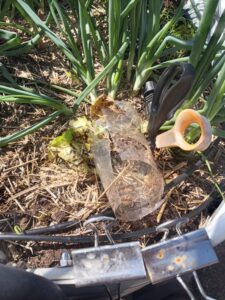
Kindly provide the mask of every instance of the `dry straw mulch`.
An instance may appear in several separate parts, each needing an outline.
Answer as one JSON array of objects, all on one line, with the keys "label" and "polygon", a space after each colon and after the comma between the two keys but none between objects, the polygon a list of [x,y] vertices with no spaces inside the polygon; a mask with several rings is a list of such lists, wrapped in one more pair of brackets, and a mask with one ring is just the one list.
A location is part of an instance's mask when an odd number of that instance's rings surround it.
[{"label": "dry straw mulch", "polygon": [[[54,224],[69,220],[84,220],[90,215],[104,211],[110,207],[95,170],[93,160],[89,157],[87,170],[67,164],[60,159],[53,162],[48,160],[48,145],[51,140],[63,132],[68,126],[68,120],[60,117],[51,124],[31,135],[0,149],[0,219],[7,218],[8,222],[0,224],[0,231],[12,231],[15,225],[19,225],[22,230]],[[165,196],[165,201],[161,208],[153,214],[134,224],[119,222],[116,231],[129,231],[138,229],[184,215],[202,203],[215,188],[207,168],[203,166],[184,182],[171,190]],[[43,50],[26,58],[22,57],[19,63],[15,68],[15,59],[11,58],[5,61],[11,72],[20,77],[33,78],[58,84],[71,85],[78,93],[82,88],[81,84],[71,82],[65,71],[66,66],[61,59],[50,60]],[[34,242],[24,243],[10,243],[6,244],[8,251],[9,259],[13,262],[17,263],[23,260],[30,266],[48,266],[59,257],[59,247],[39,243],[39,247]],[[0,104],[0,137],[19,129],[24,128],[46,115],[47,111],[40,107],[30,106]],[[162,172],[166,182],[181,174],[185,167],[191,166],[193,162],[176,155],[168,149],[155,153],[155,157]],[[223,185],[224,175],[225,150],[222,142],[215,150],[212,163],[215,180]],[[88,105],[81,105],[78,115],[89,114],[89,109]],[[129,98],[128,100],[135,104],[140,112],[142,100]],[[71,96],[61,95],[61,99],[71,105],[72,100]],[[71,234],[85,233],[81,227]],[[194,227],[206,217],[202,214]],[[49,90],[43,88],[44,94]],[[25,83],[23,78],[20,83]],[[120,99],[125,94],[120,94]],[[59,96],[55,92],[55,98]],[[145,244],[148,240],[143,239]]]}]

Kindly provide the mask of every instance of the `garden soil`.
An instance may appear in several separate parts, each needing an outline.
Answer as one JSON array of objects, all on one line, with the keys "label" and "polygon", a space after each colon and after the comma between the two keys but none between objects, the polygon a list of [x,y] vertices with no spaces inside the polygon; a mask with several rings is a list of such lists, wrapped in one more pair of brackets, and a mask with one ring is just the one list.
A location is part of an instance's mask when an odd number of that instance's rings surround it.
[{"label": "garden soil", "polygon": [[[111,209],[99,179],[91,155],[83,148],[83,160],[79,160],[74,164],[69,164],[59,158],[49,160],[48,149],[49,142],[64,132],[68,128],[69,118],[61,117],[37,132],[0,149],[0,219],[6,219],[0,223],[0,232],[22,232],[29,229],[47,226],[70,220],[86,220],[90,215],[103,213]],[[116,233],[128,232],[156,225],[171,219],[183,216],[203,203],[216,188],[214,183],[217,182],[224,191],[225,159],[224,142],[220,141],[219,145],[213,147],[213,157],[208,161],[212,169],[212,174],[204,163],[188,179],[164,194],[164,203],[157,211],[140,221],[132,223],[119,221],[112,231]],[[81,83],[68,75],[69,67],[51,43],[45,40],[38,49],[27,55],[19,58],[3,58],[2,61],[12,75],[16,77],[18,83],[49,95],[64,102],[68,105],[72,105],[73,97],[53,91],[47,84],[37,86],[36,81],[70,87],[74,92],[78,93],[84,89]],[[45,267],[57,265],[62,251],[66,248],[71,249],[75,246],[69,245],[28,242],[6,242],[1,244],[1,248],[6,252],[9,264],[25,267]],[[49,114],[49,110],[33,105],[26,106],[0,103],[0,137],[28,127]],[[166,183],[174,179],[181,174],[199,158],[193,155],[187,155],[176,150],[166,149],[154,152],[155,159]],[[134,98],[128,93],[129,87],[124,86],[123,91],[119,91],[117,99],[129,101],[145,120],[146,119],[142,96]],[[218,205],[221,198],[219,194],[213,205],[185,227],[184,232],[197,228]],[[76,116],[86,115],[90,120],[90,106],[82,103]],[[154,242],[161,236],[151,236],[140,239],[143,246]],[[85,235],[90,233],[81,226],[67,234]],[[99,85],[99,94],[105,93],[103,87]]]}]

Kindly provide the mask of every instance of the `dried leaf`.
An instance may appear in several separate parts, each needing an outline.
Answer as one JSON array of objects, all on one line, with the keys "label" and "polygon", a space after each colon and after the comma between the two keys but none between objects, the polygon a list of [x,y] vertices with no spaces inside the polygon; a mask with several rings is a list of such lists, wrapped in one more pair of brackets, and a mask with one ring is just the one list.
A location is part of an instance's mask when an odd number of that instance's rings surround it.
[{"label": "dried leaf", "polygon": [[90,110],[91,114],[92,117],[97,118],[101,116],[102,114],[101,110],[105,107],[108,107],[114,104],[114,100],[110,97],[106,95],[103,94],[98,97],[92,105]]},{"label": "dried leaf", "polygon": [[90,122],[85,116],[82,117],[78,117],[77,119],[69,121],[69,126],[71,127],[72,131],[73,132],[75,136],[82,136],[87,134],[92,126],[91,120]]},{"label": "dried leaf", "polygon": [[140,129],[141,133],[146,134],[148,131],[148,121],[147,120],[143,120],[140,124]]}]

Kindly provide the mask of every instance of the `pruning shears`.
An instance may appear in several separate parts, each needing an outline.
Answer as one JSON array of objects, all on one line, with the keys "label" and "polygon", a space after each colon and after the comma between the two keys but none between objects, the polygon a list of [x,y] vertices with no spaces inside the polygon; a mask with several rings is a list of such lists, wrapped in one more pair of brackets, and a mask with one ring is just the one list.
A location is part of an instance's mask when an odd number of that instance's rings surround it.
[{"label": "pruning shears", "polygon": [[[205,150],[210,144],[212,135],[210,123],[206,118],[200,115],[197,111],[190,109],[183,110],[176,119],[174,127],[166,132],[156,136],[164,122],[172,118],[177,109],[182,105],[193,84],[195,77],[195,68],[189,63],[175,63],[166,69],[161,75],[157,84],[151,81],[146,82],[144,96],[147,107],[147,111],[149,115],[148,133],[152,148],[171,147],[175,147],[177,146],[187,151],[196,150]],[[197,123],[201,129],[201,136],[197,143],[193,144],[187,143],[184,139],[184,134],[187,127],[193,123]]]}]

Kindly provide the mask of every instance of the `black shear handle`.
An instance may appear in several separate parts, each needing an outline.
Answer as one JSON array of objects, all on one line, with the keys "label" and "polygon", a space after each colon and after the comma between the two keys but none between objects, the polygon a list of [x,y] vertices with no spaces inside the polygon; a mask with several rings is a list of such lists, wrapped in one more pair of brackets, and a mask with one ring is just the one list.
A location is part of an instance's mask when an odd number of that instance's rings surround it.
[{"label": "black shear handle", "polygon": [[[170,119],[178,108],[181,106],[184,101],[187,94],[191,88],[195,77],[195,69],[191,64],[187,63],[175,63],[166,69],[162,74],[155,88],[150,110],[149,133],[150,140],[154,147],[156,137],[160,128],[166,120]],[[172,83],[175,81],[175,84]]]}]

